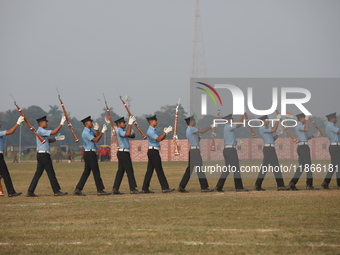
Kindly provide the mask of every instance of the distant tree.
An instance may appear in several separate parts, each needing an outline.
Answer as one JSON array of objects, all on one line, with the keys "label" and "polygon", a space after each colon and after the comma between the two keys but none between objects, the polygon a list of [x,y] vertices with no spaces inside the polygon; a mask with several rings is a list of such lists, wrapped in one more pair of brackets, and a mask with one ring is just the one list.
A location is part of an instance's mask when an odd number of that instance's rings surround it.
[{"label": "distant tree", "polygon": [[32,105],[33,106],[29,106],[26,110],[25,108],[24,111],[25,115],[29,118],[32,125],[33,125],[37,122],[35,120],[46,115],[47,115],[47,111],[46,113],[42,108],[38,106]]},{"label": "distant tree", "polygon": [[[157,129],[161,134],[164,128],[170,125],[174,127],[174,120],[176,105],[164,105],[157,111],[150,114],[139,116],[135,116],[138,123],[142,130],[146,133],[149,126],[146,117],[156,114],[159,121]],[[46,112],[38,106],[32,105],[25,109],[22,109],[30,123],[37,129],[37,124],[36,119],[48,114],[49,128],[52,129],[59,125],[62,113],[61,109],[56,105],[50,105],[48,112]],[[0,119],[2,123],[2,131],[11,128],[16,122],[20,114],[16,109],[0,112]],[[187,116],[187,114],[181,104],[179,108],[178,133],[178,139],[186,139],[186,135],[185,133],[187,126],[184,120]],[[29,130],[25,123],[22,129],[22,146],[31,146],[36,144],[36,138]],[[69,113],[69,117],[74,130],[80,141],[77,145],[81,146],[82,144],[81,134],[84,128],[83,124]],[[59,144],[65,144],[74,145],[74,140],[66,123],[59,133],[65,134],[65,140]],[[211,115],[208,115],[197,121],[197,128],[204,128],[212,124],[215,116]],[[251,133],[248,126],[237,128],[237,138],[252,138]],[[12,135],[6,137],[6,145],[17,145],[19,142],[19,130]],[[313,119],[320,129],[325,132],[325,125],[327,121],[325,117],[321,117],[313,116]],[[94,120],[102,125],[104,122],[104,116],[107,110],[103,108],[101,116]],[[216,134],[217,134],[216,138],[223,138],[223,125],[218,125]],[[110,108],[111,115],[114,120],[120,117],[114,112],[113,108]],[[317,131],[311,122],[309,135],[311,135]],[[141,135],[135,127],[133,127],[136,134],[136,139],[142,139]],[[211,131],[205,133],[202,137],[209,139],[211,136]],[[109,143],[109,137],[110,127],[106,135],[107,139],[107,143]],[[174,133],[170,133],[166,139],[172,139]],[[292,133],[295,134],[295,128],[289,128]],[[238,121],[239,116],[234,116],[234,121]],[[249,119],[255,119],[256,117],[249,115]],[[258,128],[254,128],[259,138]],[[104,140],[103,138],[99,145],[103,144]],[[128,120],[128,116],[125,114],[126,120]]]},{"label": "distant tree", "polygon": [[55,105],[51,106],[53,105],[49,105],[50,109],[48,113],[50,116],[58,116],[58,117],[62,115],[63,114],[62,110],[59,110],[59,106]]},{"label": "distant tree", "polygon": [[[164,128],[170,126],[174,127],[174,123],[176,110],[177,105],[166,105],[161,107],[160,111],[157,111],[153,114],[156,114],[159,123],[157,129],[159,133],[163,133]],[[187,126],[185,121],[183,120],[186,118],[186,114],[187,114],[184,110],[184,108],[180,105],[178,109],[178,124],[177,135],[179,139],[185,139],[186,137],[185,133]],[[173,132],[171,132],[167,137],[167,139],[172,139],[173,137]]]}]

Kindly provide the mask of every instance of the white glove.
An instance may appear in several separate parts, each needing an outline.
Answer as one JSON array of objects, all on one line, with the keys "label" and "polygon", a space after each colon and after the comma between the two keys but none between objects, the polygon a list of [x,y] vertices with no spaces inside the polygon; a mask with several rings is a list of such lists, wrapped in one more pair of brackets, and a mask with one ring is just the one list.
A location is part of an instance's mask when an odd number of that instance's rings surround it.
[{"label": "white glove", "polygon": [[167,134],[171,132],[173,130],[172,126],[170,126],[165,128],[164,127],[164,132]]},{"label": "white glove", "polygon": [[96,132],[97,131],[99,130],[99,124],[98,123],[94,123],[93,128]]},{"label": "white glove", "polygon": [[310,116],[311,115],[306,115],[305,118],[305,120],[309,120]]},{"label": "white glove", "polygon": [[281,119],[282,117],[281,113],[280,115],[279,113],[277,116],[277,119]]},{"label": "white glove", "polygon": [[60,132],[55,138],[55,140],[60,141],[60,140],[64,140],[65,139],[65,135],[61,135]]},{"label": "white glove", "polygon": [[245,142],[242,140],[237,140],[237,145],[240,146]]},{"label": "white glove", "polygon": [[19,125],[24,121],[24,117],[22,116],[20,116],[17,121],[18,126]]},{"label": "white glove", "polygon": [[176,134],[174,137],[173,135],[173,140],[178,140],[178,136]]},{"label": "white glove", "polygon": [[209,127],[213,128],[217,127],[216,126],[214,123]]},{"label": "white glove", "polygon": [[282,130],[284,129],[279,129],[277,133],[277,135],[282,135],[284,131]]},{"label": "white glove", "polygon": [[104,123],[101,133],[105,133],[106,129],[107,131],[107,127]]},{"label": "white glove", "polygon": [[128,125],[132,125],[136,120],[136,118],[134,116],[130,116],[129,118]]},{"label": "white glove", "polygon": [[60,125],[63,125],[66,120],[66,117],[63,115],[61,119]]}]

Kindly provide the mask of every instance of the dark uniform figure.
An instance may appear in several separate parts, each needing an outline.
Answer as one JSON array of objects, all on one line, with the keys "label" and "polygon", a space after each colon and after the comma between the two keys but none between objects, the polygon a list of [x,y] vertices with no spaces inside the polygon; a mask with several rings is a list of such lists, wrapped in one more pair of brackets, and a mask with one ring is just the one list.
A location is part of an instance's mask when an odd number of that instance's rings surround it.
[{"label": "dark uniform figure", "polygon": [[[18,119],[16,124],[9,130],[0,130],[0,175],[4,180],[8,195],[10,197],[18,196],[22,194],[21,192],[16,192],[13,185],[10,174],[7,167],[6,163],[4,159],[4,138],[6,135],[10,135],[14,133],[19,126],[24,120],[24,117],[20,116]],[[2,124],[1,125],[1,120],[0,123],[0,129]]]},{"label": "dark uniform figure", "polygon": [[126,125],[126,121],[125,123],[124,117],[117,119],[115,122],[118,128],[115,130],[118,141],[119,147],[117,152],[118,164],[118,168],[114,182],[112,193],[113,195],[122,194],[119,190],[121,182],[123,178],[124,172],[126,172],[129,184],[130,192],[132,194],[136,194],[140,193],[136,188],[137,186],[134,174],[134,172],[130,155],[130,149],[129,138],[135,138],[135,135],[132,130],[132,125],[135,120],[134,116],[129,118],[127,130],[125,132]]},{"label": "dark uniform figure", "polygon": [[188,182],[195,167],[199,165],[200,169],[197,173],[199,180],[201,188],[201,192],[211,192],[214,190],[209,188],[208,182],[205,174],[201,169],[202,165],[203,167],[203,162],[200,151],[199,135],[208,131],[214,126],[212,125],[204,129],[199,129],[196,127],[196,122],[194,116],[191,116],[185,119],[188,126],[186,132],[186,136],[189,142],[190,146],[188,165],[185,172],[179,185],[178,191],[183,193],[188,192],[185,188]]},{"label": "dark uniform figure", "polygon": [[64,140],[66,136],[58,134],[54,139],[49,139],[49,136],[57,134],[66,120],[65,116],[63,115],[60,123],[56,129],[52,130],[47,130],[48,125],[48,121],[45,116],[35,120],[39,123],[39,127],[36,132],[46,141],[43,145],[38,138],[36,138],[37,148],[37,169],[34,176],[28,189],[27,197],[38,197],[34,193],[39,180],[42,175],[44,170],[46,170],[53,191],[55,196],[63,196],[69,194],[66,192],[61,192],[60,190],[61,188],[57,180],[53,166],[50,154],[50,144],[58,140]]},{"label": "dark uniform figure", "polygon": [[174,191],[176,189],[170,189],[168,182],[163,170],[161,158],[159,153],[160,147],[160,142],[165,139],[167,134],[173,130],[171,126],[164,128],[164,131],[162,135],[159,134],[155,127],[158,125],[158,121],[156,115],[146,118],[150,126],[149,127],[147,132],[148,144],[148,150],[147,154],[148,158],[148,162],[147,169],[144,180],[142,190],[145,193],[155,193],[149,189],[150,184],[154,169],[156,170],[157,176],[161,186],[163,194]]},{"label": "dark uniform figure", "polygon": [[[104,191],[105,188],[102,179],[101,179],[96,150],[97,149],[96,144],[101,138],[107,129],[107,126],[104,124],[101,132],[98,132],[99,126],[96,122],[93,126],[93,122],[90,115],[81,121],[85,127],[82,133],[83,142],[85,151],[84,154],[84,160],[85,164],[83,173],[78,183],[74,192],[74,195],[85,196],[82,192],[84,186],[92,170],[98,195],[108,195],[112,194]],[[90,129],[94,126],[95,133]]]},{"label": "dark uniform figure", "polygon": [[[263,125],[258,129],[261,135],[264,142],[263,153],[264,156],[262,166],[258,175],[257,179],[255,183],[255,190],[260,191],[266,191],[262,187],[262,183],[268,170],[269,171],[271,167],[275,177],[277,184],[277,189],[280,191],[285,190],[289,190],[290,188],[285,187],[278,159],[275,148],[275,140],[279,137],[275,133],[277,130],[279,123],[279,121],[276,122],[273,127],[269,127],[268,115],[258,118],[263,121]],[[278,114],[277,119],[279,119],[282,117]]]},{"label": "dark uniform figure", "polygon": [[14,158],[12,163],[19,163],[17,155],[18,155],[17,151],[14,151],[13,153],[14,155],[13,156]]},{"label": "dark uniform figure", "polygon": [[331,167],[328,171],[324,180],[324,181],[321,186],[325,189],[329,189],[329,184],[334,173],[335,171],[336,173],[336,178],[338,189],[340,189],[340,168],[339,170],[340,164],[340,128],[334,125],[338,122],[337,121],[336,113],[333,113],[326,116],[328,121],[328,122],[326,126],[326,134],[329,139],[330,142],[329,151],[331,158]]},{"label": "dark uniform figure", "polygon": [[[234,174],[234,182],[236,191],[239,192],[250,191],[243,188],[243,185],[240,172],[239,160],[236,148],[236,136],[235,132],[237,128],[238,128],[243,124],[232,124],[233,117],[231,113],[223,118],[228,121],[224,127],[224,147],[223,154],[225,161],[225,165],[228,170],[222,173],[218,182],[215,188],[215,190],[219,192],[223,192],[223,186],[231,170]],[[244,115],[242,115],[239,120],[239,122],[243,122]]]},{"label": "dark uniform figure", "polygon": [[294,177],[290,181],[289,185],[292,190],[298,190],[296,185],[303,171],[306,171],[306,190],[318,190],[318,188],[313,187],[313,177],[311,169],[311,161],[310,148],[308,145],[308,140],[314,137],[312,136],[308,137],[307,133],[309,129],[309,117],[302,113],[297,115],[298,122],[295,128],[298,140],[299,140],[297,149],[298,157],[299,167],[295,173]]},{"label": "dark uniform figure", "polygon": [[62,152],[60,148],[57,149],[56,158],[56,163],[62,162]]}]

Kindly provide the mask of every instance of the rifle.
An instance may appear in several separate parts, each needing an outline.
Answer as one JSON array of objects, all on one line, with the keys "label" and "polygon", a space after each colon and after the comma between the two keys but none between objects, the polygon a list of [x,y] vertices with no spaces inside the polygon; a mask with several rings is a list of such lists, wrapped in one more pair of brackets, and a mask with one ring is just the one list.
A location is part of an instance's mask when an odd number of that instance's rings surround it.
[{"label": "rifle", "polygon": [[60,102],[63,112],[67,122],[69,128],[73,136],[75,142],[78,142],[79,140],[76,135],[74,131],[71,123],[68,116],[67,112],[63,103],[60,96],[58,89],[56,88],[58,94],[58,98]]},{"label": "rifle", "polygon": [[[253,128],[254,127],[249,126],[249,123],[248,125],[252,134],[253,138],[256,138],[257,136]],[[248,116],[246,112],[245,111],[244,116],[245,118],[248,123]]]},{"label": "rifle", "polygon": [[[287,133],[291,138],[296,145],[298,143],[298,139],[292,134],[286,126],[284,126],[284,128]],[[279,114],[279,111],[278,110],[274,111],[277,113],[275,114]],[[282,118],[280,118],[280,122],[282,123]]]},{"label": "rifle", "polygon": [[[134,123],[134,124],[137,129],[140,133],[143,139],[146,139],[147,138],[143,131],[142,130],[139,126],[136,120]],[[120,100],[121,100],[123,104],[126,109],[129,116],[133,116],[129,109],[127,105],[124,101],[120,95]]]},{"label": "rifle", "polygon": [[319,131],[320,135],[322,135],[324,138],[325,135],[321,130],[316,124],[312,118],[310,116],[309,119],[317,130]]},{"label": "rifle", "polygon": [[103,94],[103,95],[105,103],[107,114],[108,114],[111,127],[111,128],[113,132],[113,136],[115,137],[117,146],[119,148],[118,138],[117,138],[114,125],[110,111],[109,107],[108,107],[106,99],[104,93]]},{"label": "rifle", "polygon": [[178,140],[177,134],[178,120],[178,110],[180,102],[180,98],[178,101],[178,106],[177,104],[176,110],[174,124],[173,136],[174,148],[174,153],[175,155],[179,155],[180,154],[178,148],[177,140]]},{"label": "rifle", "polygon": [[[216,128],[215,126],[212,131],[211,140],[211,151],[216,151],[215,144]],[[218,109],[218,112],[216,116],[216,119],[219,119],[220,115],[220,109]]]},{"label": "rifle", "polygon": [[13,96],[11,95],[14,101],[14,104],[17,108],[19,112],[24,118],[25,122],[30,129],[33,134],[37,137],[42,144],[44,144],[46,141],[36,132],[34,127],[30,124],[28,120],[25,116],[20,107],[17,105],[15,100]]}]

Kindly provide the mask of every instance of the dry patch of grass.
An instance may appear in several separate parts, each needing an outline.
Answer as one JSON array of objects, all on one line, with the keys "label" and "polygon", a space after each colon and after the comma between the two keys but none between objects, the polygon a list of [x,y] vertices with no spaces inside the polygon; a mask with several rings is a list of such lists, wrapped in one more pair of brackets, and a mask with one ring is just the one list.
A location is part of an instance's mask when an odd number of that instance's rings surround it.
[{"label": "dry patch of grass", "polygon": [[[110,196],[98,197],[96,193],[93,177],[90,177],[84,189],[85,197],[69,195],[65,197],[54,197],[48,180],[45,173],[39,182],[36,192],[41,197],[35,198],[27,198],[23,196],[13,198],[1,197],[0,202],[2,225],[0,236],[0,250],[2,254],[152,254],[307,254],[338,254],[340,247],[339,239],[340,229],[340,191],[331,185],[332,190],[285,192],[277,192],[275,179],[269,178],[264,181],[264,185],[269,191],[261,192],[238,193],[234,192],[233,180],[228,178],[224,193],[200,193],[198,179],[192,179],[187,187],[190,193],[183,194],[176,192],[162,195],[156,174],[153,177],[150,188],[157,193],[153,194]],[[72,193],[84,167],[81,163],[61,163],[55,165],[57,176],[63,190]],[[8,164],[16,190],[25,193],[35,170],[35,162],[34,163]],[[186,166],[186,162],[164,162],[164,168],[171,187],[177,188]],[[111,191],[117,163],[100,163],[102,175],[107,191]],[[137,183],[141,186],[146,168],[146,163],[134,163]],[[255,180],[247,178],[243,179],[245,188],[252,188]],[[128,184],[125,176],[121,188],[122,192],[128,193]],[[304,188],[305,174],[297,185]],[[214,187],[217,179],[209,179],[210,186]],[[322,183],[322,179],[315,179],[315,187]]]}]

